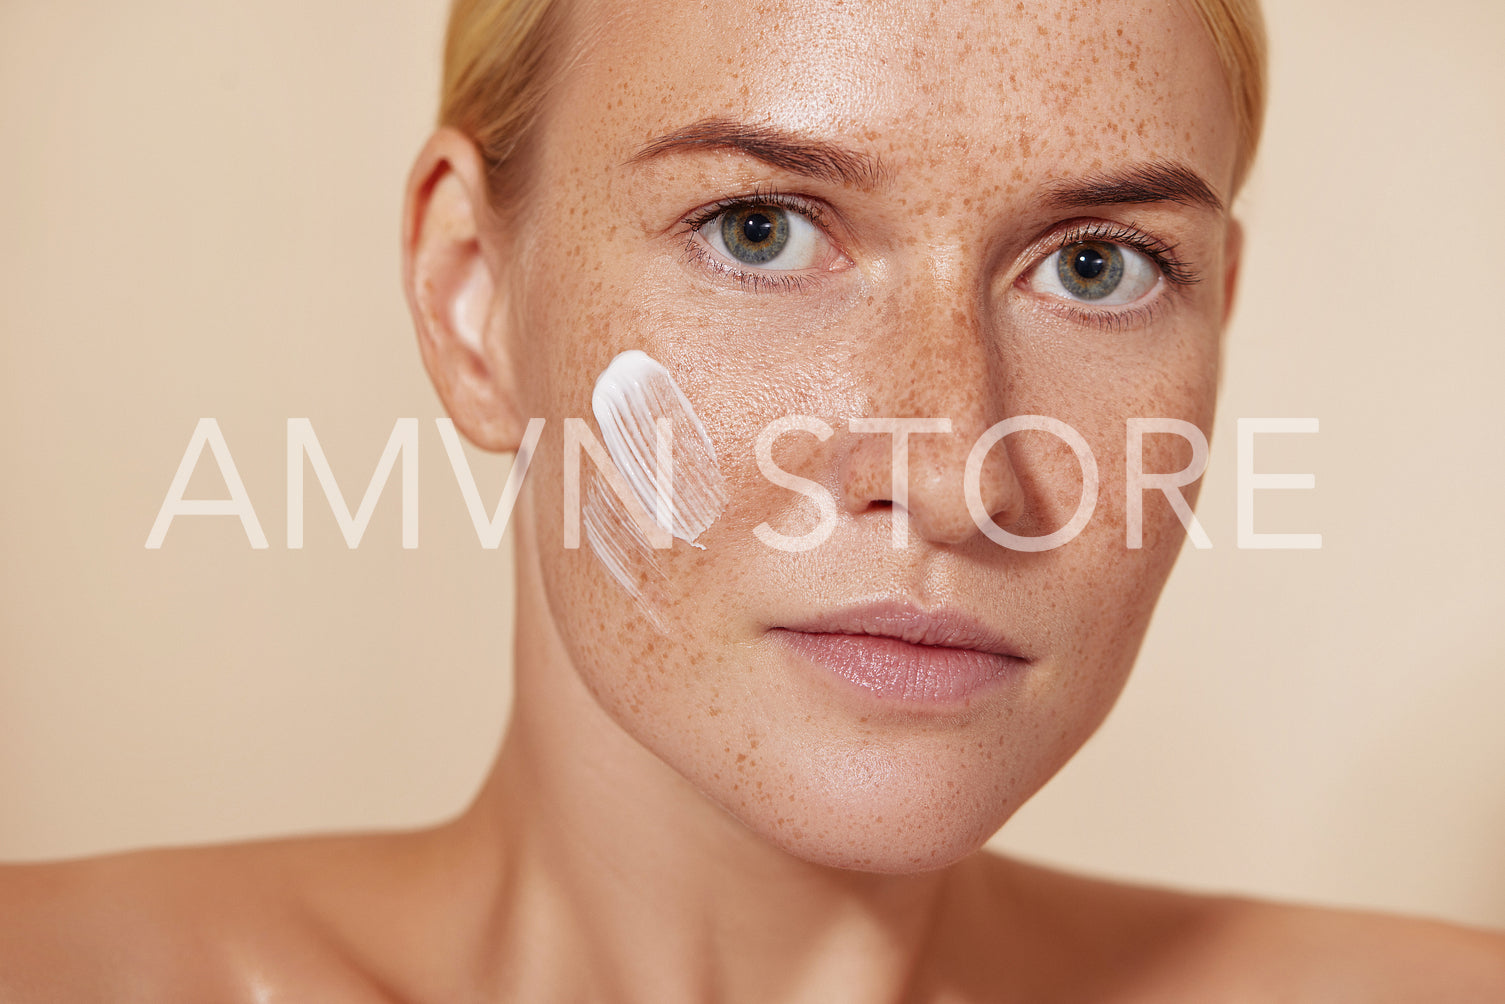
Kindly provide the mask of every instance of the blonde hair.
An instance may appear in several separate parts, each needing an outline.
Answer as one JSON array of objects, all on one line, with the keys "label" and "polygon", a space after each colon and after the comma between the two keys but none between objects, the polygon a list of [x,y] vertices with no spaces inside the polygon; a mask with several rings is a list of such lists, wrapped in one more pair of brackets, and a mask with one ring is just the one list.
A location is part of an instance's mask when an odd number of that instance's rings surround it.
[{"label": "blonde hair", "polygon": [[[555,49],[565,16],[563,0],[453,0],[446,39],[440,124],[457,128],[475,140],[490,168],[495,193],[522,172],[513,169],[563,58]],[[1262,129],[1266,97],[1266,38],[1259,0],[1187,0],[1209,31],[1233,98],[1239,145],[1234,177],[1234,192],[1241,186],[1251,167]]]},{"label": "blonde hair", "polygon": [[564,12],[561,0],[453,0],[446,34],[439,123],[459,130],[475,141],[488,167],[493,197],[501,205],[503,193],[512,190],[521,174],[515,162],[537,118],[559,60],[554,44],[561,31]]}]

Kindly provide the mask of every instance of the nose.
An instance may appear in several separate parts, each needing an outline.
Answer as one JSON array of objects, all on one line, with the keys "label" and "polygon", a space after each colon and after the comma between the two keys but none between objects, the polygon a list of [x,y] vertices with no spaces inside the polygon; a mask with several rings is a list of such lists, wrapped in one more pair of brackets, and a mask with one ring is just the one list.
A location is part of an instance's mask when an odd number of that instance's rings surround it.
[{"label": "nose", "polygon": [[982,297],[960,292],[964,285],[934,279],[900,308],[885,313],[924,321],[899,325],[881,334],[874,354],[884,359],[869,378],[868,415],[850,418],[839,470],[841,503],[854,516],[889,514],[894,547],[907,546],[910,528],[925,541],[940,546],[957,546],[985,533],[980,522],[985,517],[1006,530],[1022,517],[1024,494],[1004,442],[996,444],[969,474],[968,457],[986,429],[1007,417],[1000,346],[989,328]]}]

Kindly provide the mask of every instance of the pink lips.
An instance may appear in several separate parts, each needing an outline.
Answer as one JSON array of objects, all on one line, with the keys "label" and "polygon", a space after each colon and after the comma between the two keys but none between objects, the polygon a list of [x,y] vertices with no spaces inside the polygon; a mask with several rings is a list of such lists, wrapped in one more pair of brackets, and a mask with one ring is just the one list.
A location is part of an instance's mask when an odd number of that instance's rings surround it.
[{"label": "pink lips", "polygon": [[904,603],[880,603],[824,615],[774,631],[799,654],[878,697],[901,702],[947,704],[963,701],[988,685],[1018,674],[1029,662],[1008,639],[964,615],[946,611],[926,612]]}]

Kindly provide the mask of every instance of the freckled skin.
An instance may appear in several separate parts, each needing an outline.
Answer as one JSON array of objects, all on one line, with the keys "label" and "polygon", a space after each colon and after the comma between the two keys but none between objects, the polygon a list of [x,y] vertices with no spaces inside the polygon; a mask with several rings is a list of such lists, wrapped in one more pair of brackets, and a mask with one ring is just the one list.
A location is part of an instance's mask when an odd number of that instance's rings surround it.
[{"label": "freckled skin", "polygon": [[[1149,500],[1144,550],[1124,548],[1123,443],[1127,416],[1171,416],[1210,428],[1228,264],[1228,220],[1210,211],[1161,206],[1121,207],[1085,215],[1147,229],[1174,245],[1205,281],[1160,293],[1152,320],[1109,331],[1072,316],[1019,282],[1041,257],[1035,242],[1071,215],[1040,205],[1049,182],[1125,163],[1164,158],[1192,166],[1228,197],[1236,155],[1226,89],[1190,86],[1220,74],[1210,46],[1181,53],[1176,41],[1200,30],[1189,17],[1157,17],[1129,6],[1120,25],[942,7],[779,5],[758,9],[654,7],[579,14],[583,22],[608,19],[610,45],[590,52],[551,101],[535,167],[550,183],[537,189],[511,271],[527,358],[523,411],[556,419],[578,412],[596,375],[618,351],[640,347],[669,366],[709,426],[733,500],[698,552],[682,547],[660,560],[667,572],[666,638],[640,633],[632,602],[607,584],[587,555],[559,552],[558,449],[544,444],[530,485],[521,583],[548,599],[538,661],[558,666],[536,684],[550,694],[573,673],[614,723],[753,831],[804,860],[892,873],[947,866],[975,849],[1080,746],[1108,710],[1126,675],[1183,534],[1169,506]],[[1035,662],[1019,686],[979,697],[959,713],[926,720],[881,707],[862,725],[850,713],[863,705],[787,654],[766,630],[819,611],[881,595],[963,610],[1008,633]],[[960,482],[968,449],[988,426],[1017,413],[1055,416],[1086,436],[1102,471],[1102,492],[1089,528],[1069,546],[1036,555],[1004,550],[976,530]],[[820,199],[837,263],[794,292],[747,290],[685,255],[683,218],[705,205],[762,188]],[[711,114],[840,143],[883,163],[883,181],[866,187],[814,182],[728,152],[677,154],[629,165],[645,142]],[[1082,481],[1072,453],[1045,433],[1017,433],[994,451],[984,469],[983,494],[999,525],[1022,536],[1051,533],[1073,513]],[[775,417],[815,415],[839,430],[827,443],[794,432],[774,451],[781,468],[826,486],[844,505],[829,542],[804,555],[781,554],[756,542],[751,529],[764,521],[787,535],[807,532],[816,516],[808,501],[765,480],[754,463],[753,437]],[[910,548],[890,549],[890,439],[849,433],[845,423],[860,416],[949,417],[955,435],[911,437]],[[1182,443],[1159,436],[1146,441],[1147,470],[1180,470]],[[1174,57],[1187,73],[1164,80],[1136,68]],[[814,700],[830,710],[806,725],[794,712]],[[873,72],[871,38],[886,40],[883,72]],[[971,16],[999,22],[983,48]],[[958,753],[981,743],[996,751],[994,762]],[[644,667],[650,635],[661,672]],[[590,254],[558,254],[586,241]]]},{"label": "freckled skin", "polygon": [[[517,509],[516,699],[505,745],[474,803],[452,822],[426,830],[147,853],[80,863],[0,869],[0,1001],[30,1001],[613,1002],[1149,1002],[1505,999],[1505,953],[1500,937],[1438,925],[1182,894],[1090,880],[974,852],[1093,732],[1121,688],[1184,532],[1163,498],[1146,497],[1143,549],[1125,549],[1124,432],[1128,416],[1181,418],[1209,430],[1238,233],[1225,214],[1167,204],[1060,211],[1043,197],[1050,182],[1156,158],[1195,169],[1227,204],[1236,163],[1230,99],[1204,30],[1180,4],[1141,0],[1080,7],[1047,2],[643,2],[583,3],[568,30],[590,40],[546,102],[520,204],[495,214],[475,145],[441,129],[420,154],[410,187],[405,245],[409,294],[424,360],[456,425],[482,447],[515,450],[528,417],[549,420]],[[589,552],[562,549],[562,419],[589,416],[592,384],[616,353],[633,347],[664,362],[707,424],[732,498],[699,551],[680,543],[639,579],[662,631]],[[782,649],[770,627],[878,596],[961,610],[1009,636],[1030,660],[1027,670],[958,706],[924,713],[879,701]],[[1023,413],[1052,416],[1074,427],[1094,450],[1103,484],[1092,522],[1070,545],[1038,554],[1001,549],[975,528],[960,488],[968,448],[994,422]],[[1095,323],[1033,284],[1049,236],[1080,215],[1152,233],[1202,278],[1110,323]],[[773,189],[822,204],[830,244],[798,288],[745,288],[692,252],[685,220],[711,203]],[[709,150],[628,164],[649,140],[713,116],[838,143],[882,164],[879,177],[853,186],[789,175],[742,156]],[[1083,480],[1072,452],[1048,434],[1011,435],[983,466],[980,494],[997,524],[1021,536],[1051,533],[1074,511]],[[836,430],[827,442],[794,433],[775,444],[774,460],[837,499],[838,526],[820,549],[787,555],[755,540],[757,524],[800,535],[815,523],[812,504],[760,475],[751,444],[773,418],[819,416]],[[955,435],[911,437],[910,546],[891,548],[890,438],[850,433],[856,417],[949,417]],[[1181,471],[1190,449],[1173,436],[1146,440],[1146,471]]]}]

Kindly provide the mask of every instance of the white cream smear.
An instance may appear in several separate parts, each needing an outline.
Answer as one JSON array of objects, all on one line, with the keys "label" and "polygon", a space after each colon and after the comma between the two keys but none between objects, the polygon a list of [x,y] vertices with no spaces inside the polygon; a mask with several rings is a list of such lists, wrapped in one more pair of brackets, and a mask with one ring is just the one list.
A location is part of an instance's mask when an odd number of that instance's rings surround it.
[{"label": "white cream smear", "polygon": [[[640,350],[631,350],[618,355],[597,379],[591,404],[607,452],[624,483],[649,517],[675,538],[704,549],[696,540],[717,520],[730,500],[710,436],[685,394],[662,364]],[[595,471],[587,485],[582,514],[587,543],[615,580],[638,599],[661,629],[662,624],[640,588],[640,571],[664,578],[651,541],[625,503]]]}]

